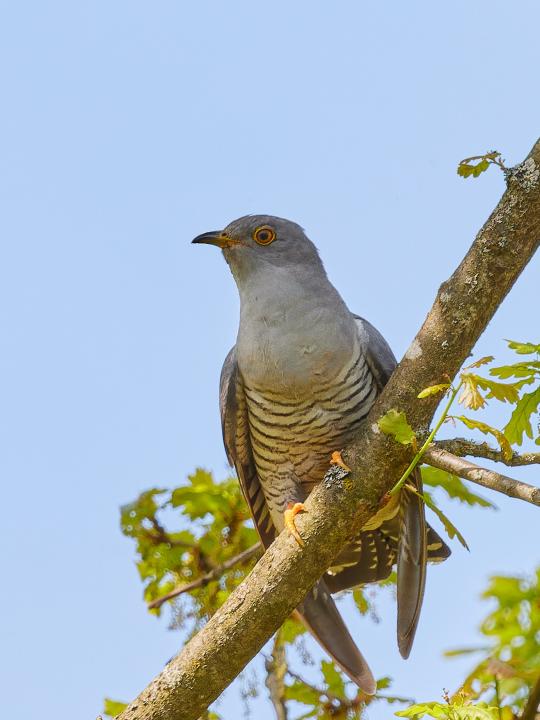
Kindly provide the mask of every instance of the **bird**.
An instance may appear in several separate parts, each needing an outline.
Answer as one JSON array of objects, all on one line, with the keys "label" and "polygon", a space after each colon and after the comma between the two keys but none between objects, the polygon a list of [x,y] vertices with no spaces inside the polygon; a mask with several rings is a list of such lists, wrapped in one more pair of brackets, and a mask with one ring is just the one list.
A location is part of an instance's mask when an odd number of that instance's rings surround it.
[{"label": "bird", "polygon": [[[270,215],[247,215],[231,222],[222,230],[206,232],[191,240],[196,244],[209,244],[220,248],[236,283],[241,303],[237,341],[226,357],[220,377],[220,408],[224,445],[229,462],[234,467],[262,544],[267,549],[281,531],[290,531],[301,545],[303,541],[293,521],[314,486],[321,482],[332,460],[342,465],[340,451],[351,443],[398,362],[382,334],[370,322],[351,312],[327,275],[316,247],[298,223]],[[346,546],[296,610],[309,631],[343,671],[365,694],[375,694],[376,682],[368,664],[350,634],[331,594],[386,578],[397,565],[397,638],[402,657],[409,657],[417,626],[425,588],[427,560],[438,562],[446,559],[451,551],[432,527],[426,523],[424,505],[419,496],[406,487],[378,512]],[[423,491],[420,470],[411,476],[411,485],[419,492]]]}]

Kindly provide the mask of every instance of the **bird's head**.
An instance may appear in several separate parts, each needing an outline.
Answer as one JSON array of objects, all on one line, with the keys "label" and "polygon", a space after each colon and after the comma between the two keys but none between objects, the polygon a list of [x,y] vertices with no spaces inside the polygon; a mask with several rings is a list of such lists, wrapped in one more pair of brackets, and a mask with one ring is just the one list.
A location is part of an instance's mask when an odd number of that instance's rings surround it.
[{"label": "bird's head", "polygon": [[268,215],[248,215],[233,221],[222,230],[203,233],[195,238],[192,242],[197,244],[201,243],[214,245],[222,249],[225,258],[236,280],[239,285],[255,275],[261,278],[261,273],[271,275],[278,270],[315,268],[324,271],[316,248],[298,224],[282,218]]}]

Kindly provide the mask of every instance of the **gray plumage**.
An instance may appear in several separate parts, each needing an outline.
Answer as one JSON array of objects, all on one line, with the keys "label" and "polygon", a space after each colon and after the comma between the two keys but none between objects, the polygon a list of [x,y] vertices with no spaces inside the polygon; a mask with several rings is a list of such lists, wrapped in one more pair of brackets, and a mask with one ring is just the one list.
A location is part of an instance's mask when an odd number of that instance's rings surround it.
[{"label": "gray plumage", "polygon": [[[234,465],[263,544],[267,547],[284,527],[284,512],[290,503],[302,502],[327,471],[331,452],[348,447],[396,365],[396,358],[380,333],[367,321],[351,313],[327,277],[316,248],[297,224],[271,216],[248,216],[235,221],[221,232],[207,233],[193,240],[220,246],[238,286],[241,304],[237,343],[226,358],[221,375],[220,400],[224,441],[229,461]],[[398,570],[398,645],[403,656],[408,657],[415,634],[424,591],[426,559],[441,560],[449,555],[448,548],[425,521],[423,504],[414,493],[404,490],[397,501],[383,509],[342,552],[298,610],[307,626],[339,665],[368,693],[376,691],[373,676],[339,615],[330,593],[388,577],[395,563]],[[421,490],[421,475],[416,472],[411,481]]]}]

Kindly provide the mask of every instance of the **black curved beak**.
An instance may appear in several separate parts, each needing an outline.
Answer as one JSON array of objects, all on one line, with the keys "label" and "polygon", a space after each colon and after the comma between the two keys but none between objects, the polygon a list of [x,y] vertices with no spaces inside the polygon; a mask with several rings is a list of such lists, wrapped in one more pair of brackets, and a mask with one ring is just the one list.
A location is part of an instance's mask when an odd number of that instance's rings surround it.
[{"label": "black curved beak", "polygon": [[192,244],[207,244],[214,245],[222,249],[228,245],[229,239],[222,231],[210,231],[199,235],[192,240]]}]

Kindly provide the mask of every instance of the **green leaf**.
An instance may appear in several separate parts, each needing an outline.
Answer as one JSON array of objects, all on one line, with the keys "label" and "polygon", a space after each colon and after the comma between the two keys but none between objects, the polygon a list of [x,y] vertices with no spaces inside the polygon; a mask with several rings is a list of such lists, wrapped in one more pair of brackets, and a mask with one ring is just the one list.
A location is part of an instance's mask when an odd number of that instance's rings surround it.
[{"label": "green leaf", "polygon": [[353,591],[353,598],[356,605],[359,611],[362,615],[366,615],[368,612],[370,607],[369,602],[366,597],[364,593],[362,588],[357,587]]},{"label": "green leaf", "polygon": [[306,632],[305,626],[291,617],[289,617],[282,626],[280,630],[280,637],[284,642],[291,643],[295,641],[297,637],[298,637]]},{"label": "green leaf", "polygon": [[402,411],[398,411],[394,409],[390,409],[384,416],[379,419],[378,426],[382,432],[392,436],[398,442],[405,445],[411,444],[416,438],[415,434],[408,422],[405,415]]},{"label": "green leaf", "polygon": [[395,715],[399,717],[415,718],[421,718],[427,715],[428,717],[437,718],[448,718],[448,706],[437,702],[415,704],[404,710],[395,712]]},{"label": "green leaf", "polygon": [[467,368],[464,369],[477,368],[490,363],[494,360],[494,356],[485,356],[465,367]]},{"label": "green leaf", "polygon": [[319,705],[320,693],[296,679],[293,683],[285,688],[284,695],[285,699],[290,700],[294,700],[301,703],[309,705]]},{"label": "green leaf", "polygon": [[[490,164],[497,164],[501,167],[504,167],[500,158],[500,153],[496,151],[492,151],[483,155],[471,157],[461,161],[458,166],[457,170],[457,174],[465,178],[470,176],[477,177],[488,168]],[[479,161],[475,163],[472,161]]]},{"label": "green leaf", "polygon": [[444,384],[439,384],[427,387],[422,390],[417,396],[417,398],[421,399],[438,394],[440,392],[446,391],[450,387],[450,383],[442,383]]},{"label": "green leaf", "polygon": [[527,343],[523,343],[509,340],[506,340],[508,347],[515,351],[518,354],[540,354],[540,344]]},{"label": "green leaf", "polygon": [[397,574],[394,569],[388,576],[387,578],[380,580],[375,583],[380,587],[389,587],[397,585]]},{"label": "green leaf", "polygon": [[216,483],[210,473],[199,467],[193,475],[188,476],[189,484],[175,489],[172,493],[170,502],[173,508],[181,507],[183,513],[189,516],[192,520],[201,518],[208,514],[227,513],[229,506],[228,494],[223,492],[223,483]]},{"label": "green leaf", "polygon": [[422,476],[424,484],[433,487],[441,487],[450,498],[459,500],[459,501],[472,507],[473,506],[487,507],[496,509],[496,506],[488,500],[470,490],[467,484],[455,475],[431,466],[422,466]]},{"label": "green leaf", "polygon": [[540,403],[540,385],[533,392],[524,394],[519,400],[504,431],[509,442],[521,445],[523,441],[523,435],[525,434],[531,439],[533,439],[533,432],[530,419],[532,415],[538,411],[538,407]]},{"label": "green leaf", "polygon": [[508,439],[503,432],[483,422],[462,416],[449,416],[456,420],[458,420],[464,424],[470,429],[476,429],[480,431],[484,434],[489,434],[495,437],[501,448],[504,458],[508,460],[512,457],[513,452]]},{"label": "green leaf", "polygon": [[505,379],[512,377],[527,379],[529,383],[534,381],[540,373],[540,361],[527,361],[502,366],[490,369],[490,374]]},{"label": "green leaf", "polygon": [[136,537],[139,532],[142,523],[146,520],[152,520],[162,505],[156,501],[157,496],[164,494],[165,490],[158,488],[152,488],[140,494],[138,498],[133,502],[125,505],[120,508],[121,514],[121,527],[124,534],[131,537]]},{"label": "green leaf", "polygon": [[392,677],[388,676],[385,676],[377,680],[377,693],[381,690],[387,689],[391,686],[392,682]]},{"label": "green leaf", "polygon": [[489,165],[488,161],[485,157],[476,164],[470,164],[466,162],[461,162],[458,166],[457,173],[462,177],[466,178],[470,176],[474,177],[478,177],[481,173],[488,169]]},{"label": "green leaf", "polygon": [[463,536],[457,528],[427,494],[420,493],[411,485],[406,485],[407,488],[418,496],[422,498],[427,507],[429,507],[437,516],[443,525],[450,539],[456,537],[463,547],[468,550],[470,550]]},{"label": "green leaf", "polygon": [[404,710],[395,713],[396,716],[412,718],[424,718],[422,717],[441,718],[451,720],[498,720],[498,708],[489,706],[484,703],[479,703],[475,705],[468,704],[464,705],[433,702],[414,705]]},{"label": "green leaf", "polygon": [[483,408],[486,403],[478,388],[477,376],[472,374],[462,373],[461,375],[462,387],[458,402],[468,409],[477,410]]},{"label": "green leaf", "polygon": [[126,709],[129,704],[118,701],[113,700],[109,698],[105,698],[104,701],[103,714],[112,718],[113,718],[120,714]]},{"label": "green leaf", "polygon": [[502,402],[516,403],[519,398],[519,393],[518,391],[522,383],[502,383],[476,375],[473,375],[474,378],[478,386],[489,392],[488,393],[487,398],[495,398]]},{"label": "green leaf", "polygon": [[340,673],[337,670],[332,662],[323,660],[321,663],[321,670],[329,691],[335,695],[342,699],[346,699],[345,690],[345,685]]}]

